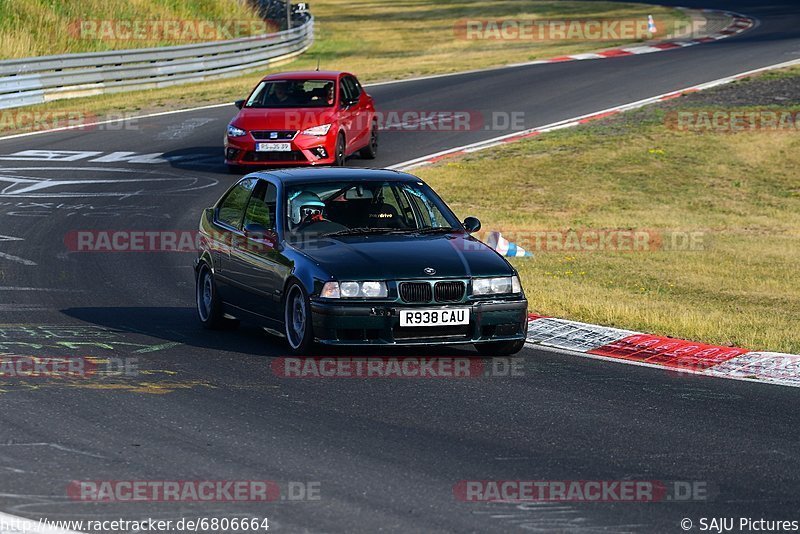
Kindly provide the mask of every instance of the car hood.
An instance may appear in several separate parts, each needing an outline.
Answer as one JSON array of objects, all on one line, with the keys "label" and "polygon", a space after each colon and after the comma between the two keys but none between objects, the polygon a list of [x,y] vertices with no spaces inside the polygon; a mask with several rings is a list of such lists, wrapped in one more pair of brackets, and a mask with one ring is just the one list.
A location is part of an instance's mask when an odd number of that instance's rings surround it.
[{"label": "car hood", "polygon": [[300,130],[333,122],[335,114],[331,108],[243,108],[231,123],[235,126],[245,130]]},{"label": "car hood", "polygon": [[[461,234],[425,235],[386,235],[346,236],[322,239],[303,247],[295,246],[335,279],[342,280],[438,278],[461,278],[475,276],[499,276],[512,274],[513,270],[506,260],[489,247],[471,236]],[[425,274],[425,268],[435,269],[435,274]]]}]

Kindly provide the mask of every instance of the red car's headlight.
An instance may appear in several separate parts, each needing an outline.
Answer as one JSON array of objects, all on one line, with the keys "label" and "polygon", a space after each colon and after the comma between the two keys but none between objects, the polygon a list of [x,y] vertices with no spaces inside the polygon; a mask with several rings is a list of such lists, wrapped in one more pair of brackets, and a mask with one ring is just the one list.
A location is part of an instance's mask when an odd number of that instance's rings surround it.
[{"label": "red car's headlight", "polygon": [[321,125],[309,128],[302,131],[301,134],[307,135],[318,136],[322,136],[327,135],[332,125],[330,123]]}]

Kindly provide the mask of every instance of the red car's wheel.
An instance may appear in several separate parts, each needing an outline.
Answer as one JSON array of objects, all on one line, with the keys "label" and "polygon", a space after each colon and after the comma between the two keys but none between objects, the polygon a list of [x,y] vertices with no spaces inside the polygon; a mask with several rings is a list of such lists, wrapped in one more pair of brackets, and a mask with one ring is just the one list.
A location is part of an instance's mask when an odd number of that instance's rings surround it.
[{"label": "red car's wheel", "polygon": [[336,145],[335,157],[334,166],[344,166],[346,158],[345,149],[345,138],[343,134],[339,134]]},{"label": "red car's wheel", "polygon": [[370,130],[369,143],[365,148],[361,149],[359,154],[362,158],[367,159],[375,159],[377,155],[378,145],[378,130],[377,123],[373,122]]}]

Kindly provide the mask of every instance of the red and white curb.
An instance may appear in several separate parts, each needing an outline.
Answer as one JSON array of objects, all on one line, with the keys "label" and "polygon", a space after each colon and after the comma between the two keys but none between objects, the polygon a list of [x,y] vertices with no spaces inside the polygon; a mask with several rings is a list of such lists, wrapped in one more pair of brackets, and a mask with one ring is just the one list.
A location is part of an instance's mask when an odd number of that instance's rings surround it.
[{"label": "red and white curb", "polygon": [[[708,9],[700,10],[701,12],[725,16],[731,19],[731,23],[725,28],[718,32],[694,39],[676,39],[641,45],[622,47],[591,53],[584,53],[564,56],[526,63],[524,65],[575,61],[612,58],[653,53],[682,48],[713,42],[730,37],[751,29],[757,23],[754,19],[738,13]],[[688,11],[686,8],[679,8]]]},{"label": "red and white curb", "polygon": [[405,171],[432,164],[448,159],[467,155],[473,153],[530,138],[553,131],[577,126],[656,103],[673,99],[688,94],[723,85],[768,71],[800,65],[800,59],[793,60],[749,71],[671,92],[577,117],[567,119],[546,125],[512,133],[482,141],[449,149],[406,161],[387,167],[389,169]]},{"label": "red and white curb", "polygon": [[800,355],[765,352],[755,352],[740,348],[717,346],[619,329],[535,315],[529,315],[527,343],[573,353],[585,357],[723,378],[754,381],[787,386],[800,387]]}]

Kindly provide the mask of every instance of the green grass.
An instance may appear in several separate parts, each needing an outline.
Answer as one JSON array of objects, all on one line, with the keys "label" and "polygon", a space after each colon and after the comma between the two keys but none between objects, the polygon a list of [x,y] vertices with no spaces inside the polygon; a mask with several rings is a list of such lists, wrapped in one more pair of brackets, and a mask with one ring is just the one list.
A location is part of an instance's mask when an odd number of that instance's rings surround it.
[{"label": "green grass", "polygon": [[[304,55],[287,65],[226,79],[153,90],[87,97],[68,101],[55,101],[36,108],[45,111],[76,111],[101,117],[107,113],[159,111],[234,100],[245,96],[264,74],[280,70],[313,69],[319,60],[323,69],[352,71],[364,82],[378,81],[488,67],[593,50],[626,44],[631,42],[589,42],[572,40],[541,42],[465,40],[456,36],[454,26],[461,20],[468,18],[572,19],[615,18],[642,20],[652,13],[662,29],[671,27],[673,21],[686,19],[682,12],[673,9],[629,3],[558,0],[411,0],[400,2],[365,0],[319,0],[310,4],[316,20],[314,46]],[[193,1],[117,0],[95,0],[67,2],[55,11],[44,8],[49,0],[0,0],[0,54],[11,56],[83,51],[90,45],[98,47],[104,43],[73,42],[66,38],[68,22],[77,19],[134,17],[140,19],[192,17],[214,19],[214,6],[238,6],[234,0]],[[38,128],[35,123],[23,128],[0,130],[3,135]],[[225,20],[247,15],[223,11],[216,16]]]},{"label": "green grass", "polygon": [[462,216],[475,215],[482,219],[484,230],[497,230],[530,250],[536,247],[531,230],[646,229],[658,232],[699,232],[703,235],[704,250],[632,252],[535,251],[535,258],[512,260],[522,276],[532,312],[713,343],[757,349],[800,353],[800,245],[800,181],[796,178],[800,162],[800,139],[796,132],[762,132],[731,134],[678,132],[664,127],[664,110],[650,108],[574,129],[561,131],[417,171]]},{"label": "green grass", "polygon": [[80,21],[136,22],[167,21],[259,21],[258,14],[249,3],[243,0],[68,0],[64,1],[42,0],[0,0],[0,59],[16,58],[56,54],[86,52],[128,48],[137,48],[191,43],[180,39],[149,39],[139,40],[94,38],[94,33],[80,33],[75,25]]}]

